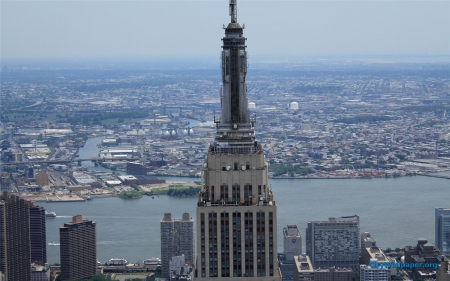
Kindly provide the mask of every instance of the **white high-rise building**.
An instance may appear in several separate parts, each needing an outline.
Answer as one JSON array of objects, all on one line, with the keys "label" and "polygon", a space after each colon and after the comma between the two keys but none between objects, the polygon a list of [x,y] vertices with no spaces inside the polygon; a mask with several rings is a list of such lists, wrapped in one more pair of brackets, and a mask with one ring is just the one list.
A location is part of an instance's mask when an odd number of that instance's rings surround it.
[{"label": "white high-rise building", "polygon": [[214,142],[210,144],[202,175],[202,185],[197,206],[197,247],[196,280],[249,280],[268,281],[281,280],[277,262],[277,209],[273,194],[268,184],[268,168],[261,145],[255,138],[254,126],[256,119],[250,117],[245,79],[247,71],[247,55],[243,28],[237,23],[236,0],[230,0],[230,9],[231,21],[225,29],[225,37],[223,38],[221,112],[220,119],[215,121],[217,130]]},{"label": "white high-rise building", "polygon": [[287,225],[287,227],[283,228],[284,242],[284,251],[285,259],[287,263],[293,263],[294,261],[294,256],[297,256],[302,254],[302,243],[300,231],[296,225]]},{"label": "white high-rise building", "polygon": [[327,221],[320,221],[308,222],[308,226],[306,230],[306,254],[310,257],[314,267],[328,268],[330,267],[351,268],[356,275],[359,274],[360,234],[359,223],[359,216],[353,216],[336,218],[332,217]]}]

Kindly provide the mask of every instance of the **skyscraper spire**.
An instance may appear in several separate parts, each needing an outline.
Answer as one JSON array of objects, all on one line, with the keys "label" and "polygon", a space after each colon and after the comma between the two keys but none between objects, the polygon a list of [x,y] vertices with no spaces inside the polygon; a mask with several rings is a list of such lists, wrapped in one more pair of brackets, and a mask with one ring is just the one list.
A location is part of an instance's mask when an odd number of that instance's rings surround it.
[{"label": "skyscraper spire", "polygon": [[247,88],[245,83],[247,70],[247,55],[245,43],[246,39],[243,35],[243,28],[237,23],[236,12],[236,0],[230,0],[230,9],[231,21],[225,29],[225,37],[223,38],[222,57],[221,118],[215,121],[217,130],[214,142],[210,144],[202,173],[202,181],[197,204],[196,216],[197,228],[197,259],[195,273],[195,280],[280,281],[281,277],[277,262],[277,207],[273,193],[268,184],[268,166],[265,160],[262,146],[255,140],[254,125],[255,119],[250,118],[248,105]]},{"label": "skyscraper spire", "polygon": [[247,68],[247,55],[245,43],[246,39],[243,35],[243,29],[237,22],[237,13],[236,0],[231,0],[229,5],[230,11],[231,21],[225,29],[225,37],[221,39],[223,40],[222,53],[222,77],[221,106],[221,116],[219,120],[215,120],[217,127],[217,132],[215,146],[221,151],[234,152],[234,147],[239,146],[239,149],[247,148],[249,152],[254,151],[251,147],[255,147],[254,120],[250,118],[248,103],[246,80]]},{"label": "skyscraper spire", "polygon": [[236,0],[230,0],[229,8],[230,8],[231,23],[237,23],[237,5]]}]

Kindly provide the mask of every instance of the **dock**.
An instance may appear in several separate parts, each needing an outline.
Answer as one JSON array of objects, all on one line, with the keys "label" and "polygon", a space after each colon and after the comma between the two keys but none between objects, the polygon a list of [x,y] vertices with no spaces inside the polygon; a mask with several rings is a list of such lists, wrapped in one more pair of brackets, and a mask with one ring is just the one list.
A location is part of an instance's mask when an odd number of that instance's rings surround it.
[{"label": "dock", "polygon": [[418,174],[422,176],[432,177],[446,179],[450,179],[450,176],[443,175],[431,174]]}]

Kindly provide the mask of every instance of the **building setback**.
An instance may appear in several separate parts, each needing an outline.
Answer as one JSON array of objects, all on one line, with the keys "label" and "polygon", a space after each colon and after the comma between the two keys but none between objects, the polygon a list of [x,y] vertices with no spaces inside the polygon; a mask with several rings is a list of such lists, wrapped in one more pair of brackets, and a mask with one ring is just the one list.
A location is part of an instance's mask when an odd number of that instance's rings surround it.
[{"label": "building setback", "polygon": [[84,220],[81,215],[73,216],[72,222],[66,223],[60,227],[60,249],[61,271],[62,280],[65,280],[89,278],[96,274],[97,262],[96,239],[96,224],[94,221]]},{"label": "building setback", "polygon": [[202,280],[245,280],[272,281],[281,279],[277,261],[277,210],[273,194],[268,184],[268,167],[261,144],[256,140],[254,126],[256,118],[250,118],[246,82],[247,64],[246,39],[243,35],[243,29],[237,21],[236,0],[230,0],[229,8],[231,21],[225,29],[221,59],[222,77],[221,110],[219,121],[215,117],[216,131],[214,142],[210,144],[202,173],[202,182],[196,211],[197,257],[195,279]]},{"label": "building setback", "polygon": [[193,267],[195,256],[194,251],[195,247],[194,232],[194,222],[192,217],[187,213],[182,213],[182,219],[172,219],[171,213],[165,213],[160,223],[161,231],[161,267],[162,275],[168,277],[170,276],[169,269],[169,264],[172,258],[171,257],[184,255],[184,261]]},{"label": "building setback", "polygon": [[359,275],[360,234],[359,223],[359,216],[353,216],[336,218],[332,217],[327,221],[322,221],[308,222],[308,226],[306,230],[306,253],[311,259],[312,264],[316,268],[328,268],[332,267],[351,268],[356,275]]},{"label": "building setback", "polygon": [[0,197],[0,272],[2,272],[8,281],[14,281],[18,280],[23,281],[31,281],[30,239],[30,224],[29,207],[24,200],[15,195],[8,194],[6,191]]}]

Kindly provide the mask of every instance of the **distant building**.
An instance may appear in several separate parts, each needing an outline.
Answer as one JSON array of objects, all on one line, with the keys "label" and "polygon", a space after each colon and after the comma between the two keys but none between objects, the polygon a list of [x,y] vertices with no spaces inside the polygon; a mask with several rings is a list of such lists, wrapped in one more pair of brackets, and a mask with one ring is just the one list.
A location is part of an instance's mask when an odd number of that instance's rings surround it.
[{"label": "distant building", "polygon": [[[433,244],[429,243],[427,239],[423,238],[420,238],[416,246],[405,246],[405,253],[404,255],[405,259],[405,263],[426,264],[426,263],[431,264],[436,264],[440,263],[440,252]],[[424,275],[425,272],[428,272],[429,268],[421,267],[414,267],[412,271],[415,278],[431,278],[428,273]]]},{"label": "distant building", "polygon": [[309,256],[300,255],[294,257],[294,275],[293,280],[296,281],[313,281],[314,279],[314,268],[309,257]]},{"label": "distant building", "polygon": [[297,226],[295,225],[287,225],[287,227],[283,228],[284,242],[284,252],[286,260],[286,262],[291,263],[293,263],[293,256],[297,256],[302,254],[302,241],[300,232]]},{"label": "distant building", "polygon": [[372,238],[370,233],[369,232],[365,232],[361,234],[361,252],[363,252],[364,251],[366,247],[375,247],[376,245],[376,241]]},{"label": "distant building", "polygon": [[191,280],[192,278],[192,265],[186,264],[184,254],[180,255],[182,256],[173,256],[169,263],[169,267],[170,281],[179,280]]},{"label": "distant building", "polygon": [[96,224],[94,221],[84,220],[81,214],[73,217],[72,222],[66,223],[60,227],[60,250],[61,272],[62,280],[81,279],[88,279],[97,273],[96,229]]},{"label": "distant building", "polygon": [[433,244],[429,243],[426,238],[420,238],[416,246],[405,246],[405,263],[418,263],[422,262],[429,263],[438,263],[439,261],[438,257],[440,256],[440,251]]},{"label": "distant building", "polygon": [[8,191],[8,192],[11,191],[12,187],[12,181],[9,173],[0,173],[0,190],[1,192]]},{"label": "distant building", "polygon": [[294,281],[352,281],[354,275],[352,270],[347,268],[339,268],[333,267],[326,269],[318,268],[314,268],[309,257],[301,255],[294,257]]},{"label": "distant building", "polygon": [[36,184],[40,186],[48,186],[49,184],[49,177],[47,173],[43,172],[38,172],[35,177],[36,179]]},{"label": "distant building", "polygon": [[42,207],[40,207],[30,201],[26,201],[29,205],[30,219],[30,240],[31,262],[37,265],[45,265],[47,262],[47,254],[46,250],[47,246],[46,241],[46,232],[45,209]]},{"label": "distant building", "polygon": [[29,207],[24,200],[19,198],[19,196],[9,194],[5,191],[0,197],[0,271],[5,275],[6,280],[21,281],[31,281],[30,254],[30,216]]},{"label": "distant building", "polygon": [[296,225],[287,225],[287,227],[283,228],[284,244],[284,252],[278,254],[279,267],[281,271],[282,275],[282,280],[292,280],[294,273],[294,256],[302,255],[302,244],[300,231]]},{"label": "distant building", "polygon": [[[361,250],[361,263],[367,265],[373,264],[374,260],[378,265],[381,265],[385,263],[394,263],[398,262],[394,259],[385,255],[381,248],[374,246],[369,246],[362,249]],[[390,267],[389,269],[391,277],[393,275],[397,275],[397,268],[395,267]]]},{"label": "distant building", "polygon": [[136,175],[145,175],[149,172],[153,171],[156,168],[152,167],[149,167],[144,163],[137,161],[133,162],[128,162],[127,165],[127,173],[133,174]]},{"label": "distant building", "polygon": [[35,178],[35,174],[34,169],[33,167],[30,167],[28,168],[27,177],[31,179]]},{"label": "distant building", "polygon": [[436,281],[450,281],[450,272],[449,263],[448,259],[444,256],[440,256],[440,264],[436,272]]},{"label": "distant building", "polygon": [[327,221],[322,221],[308,222],[308,226],[306,230],[306,254],[310,257],[314,267],[327,268],[333,267],[346,268],[351,268],[357,276],[359,273],[360,235],[359,222],[359,216],[353,216],[336,218],[332,217]]},{"label": "distant building", "polygon": [[48,264],[42,265],[40,265],[32,263],[31,266],[31,281],[49,281],[50,279],[50,269]]},{"label": "distant building", "polygon": [[365,147],[364,145],[360,147],[360,156],[363,157],[367,157],[367,150],[366,145]]},{"label": "distant building", "polygon": [[380,267],[378,266],[372,267],[369,265],[360,265],[360,281],[389,281],[391,280],[390,269],[387,267]]},{"label": "distant building", "polygon": [[324,269],[315,269],[314,272],[314,281],[352,281],[353,279],[354,274],[352,270],[353,269],[348,268],[330,267],[332,268]]},{"label": "distant building", "polygon": [[169,264],[172,257],[184,255],[185,263],[193,266],[195,257],[194,250],[195,249],[194,244],[194,222],[188,213],[183,213],[182,219],[172,219],[171,213],[165,213],[163,218],[160,223],[161,229],[161,265],[162,275],[170,278],[170,271]]},{"label": "distant building", "polygon": [[119,179],[123,184],[128,185],[134,184],[141,185],[150,184],[154,184],[165,183],[165,180],[161,180],[157,178],[152,176],[138,175],[134,176],[132,175],[125,175],[123,176],[118,176]]},{"label": "distant building", "polygon": [[442,254],[446,255],[450,255],[450,207],[448,208],[435,208],[435,241],[436,247],[440,250]]}]

